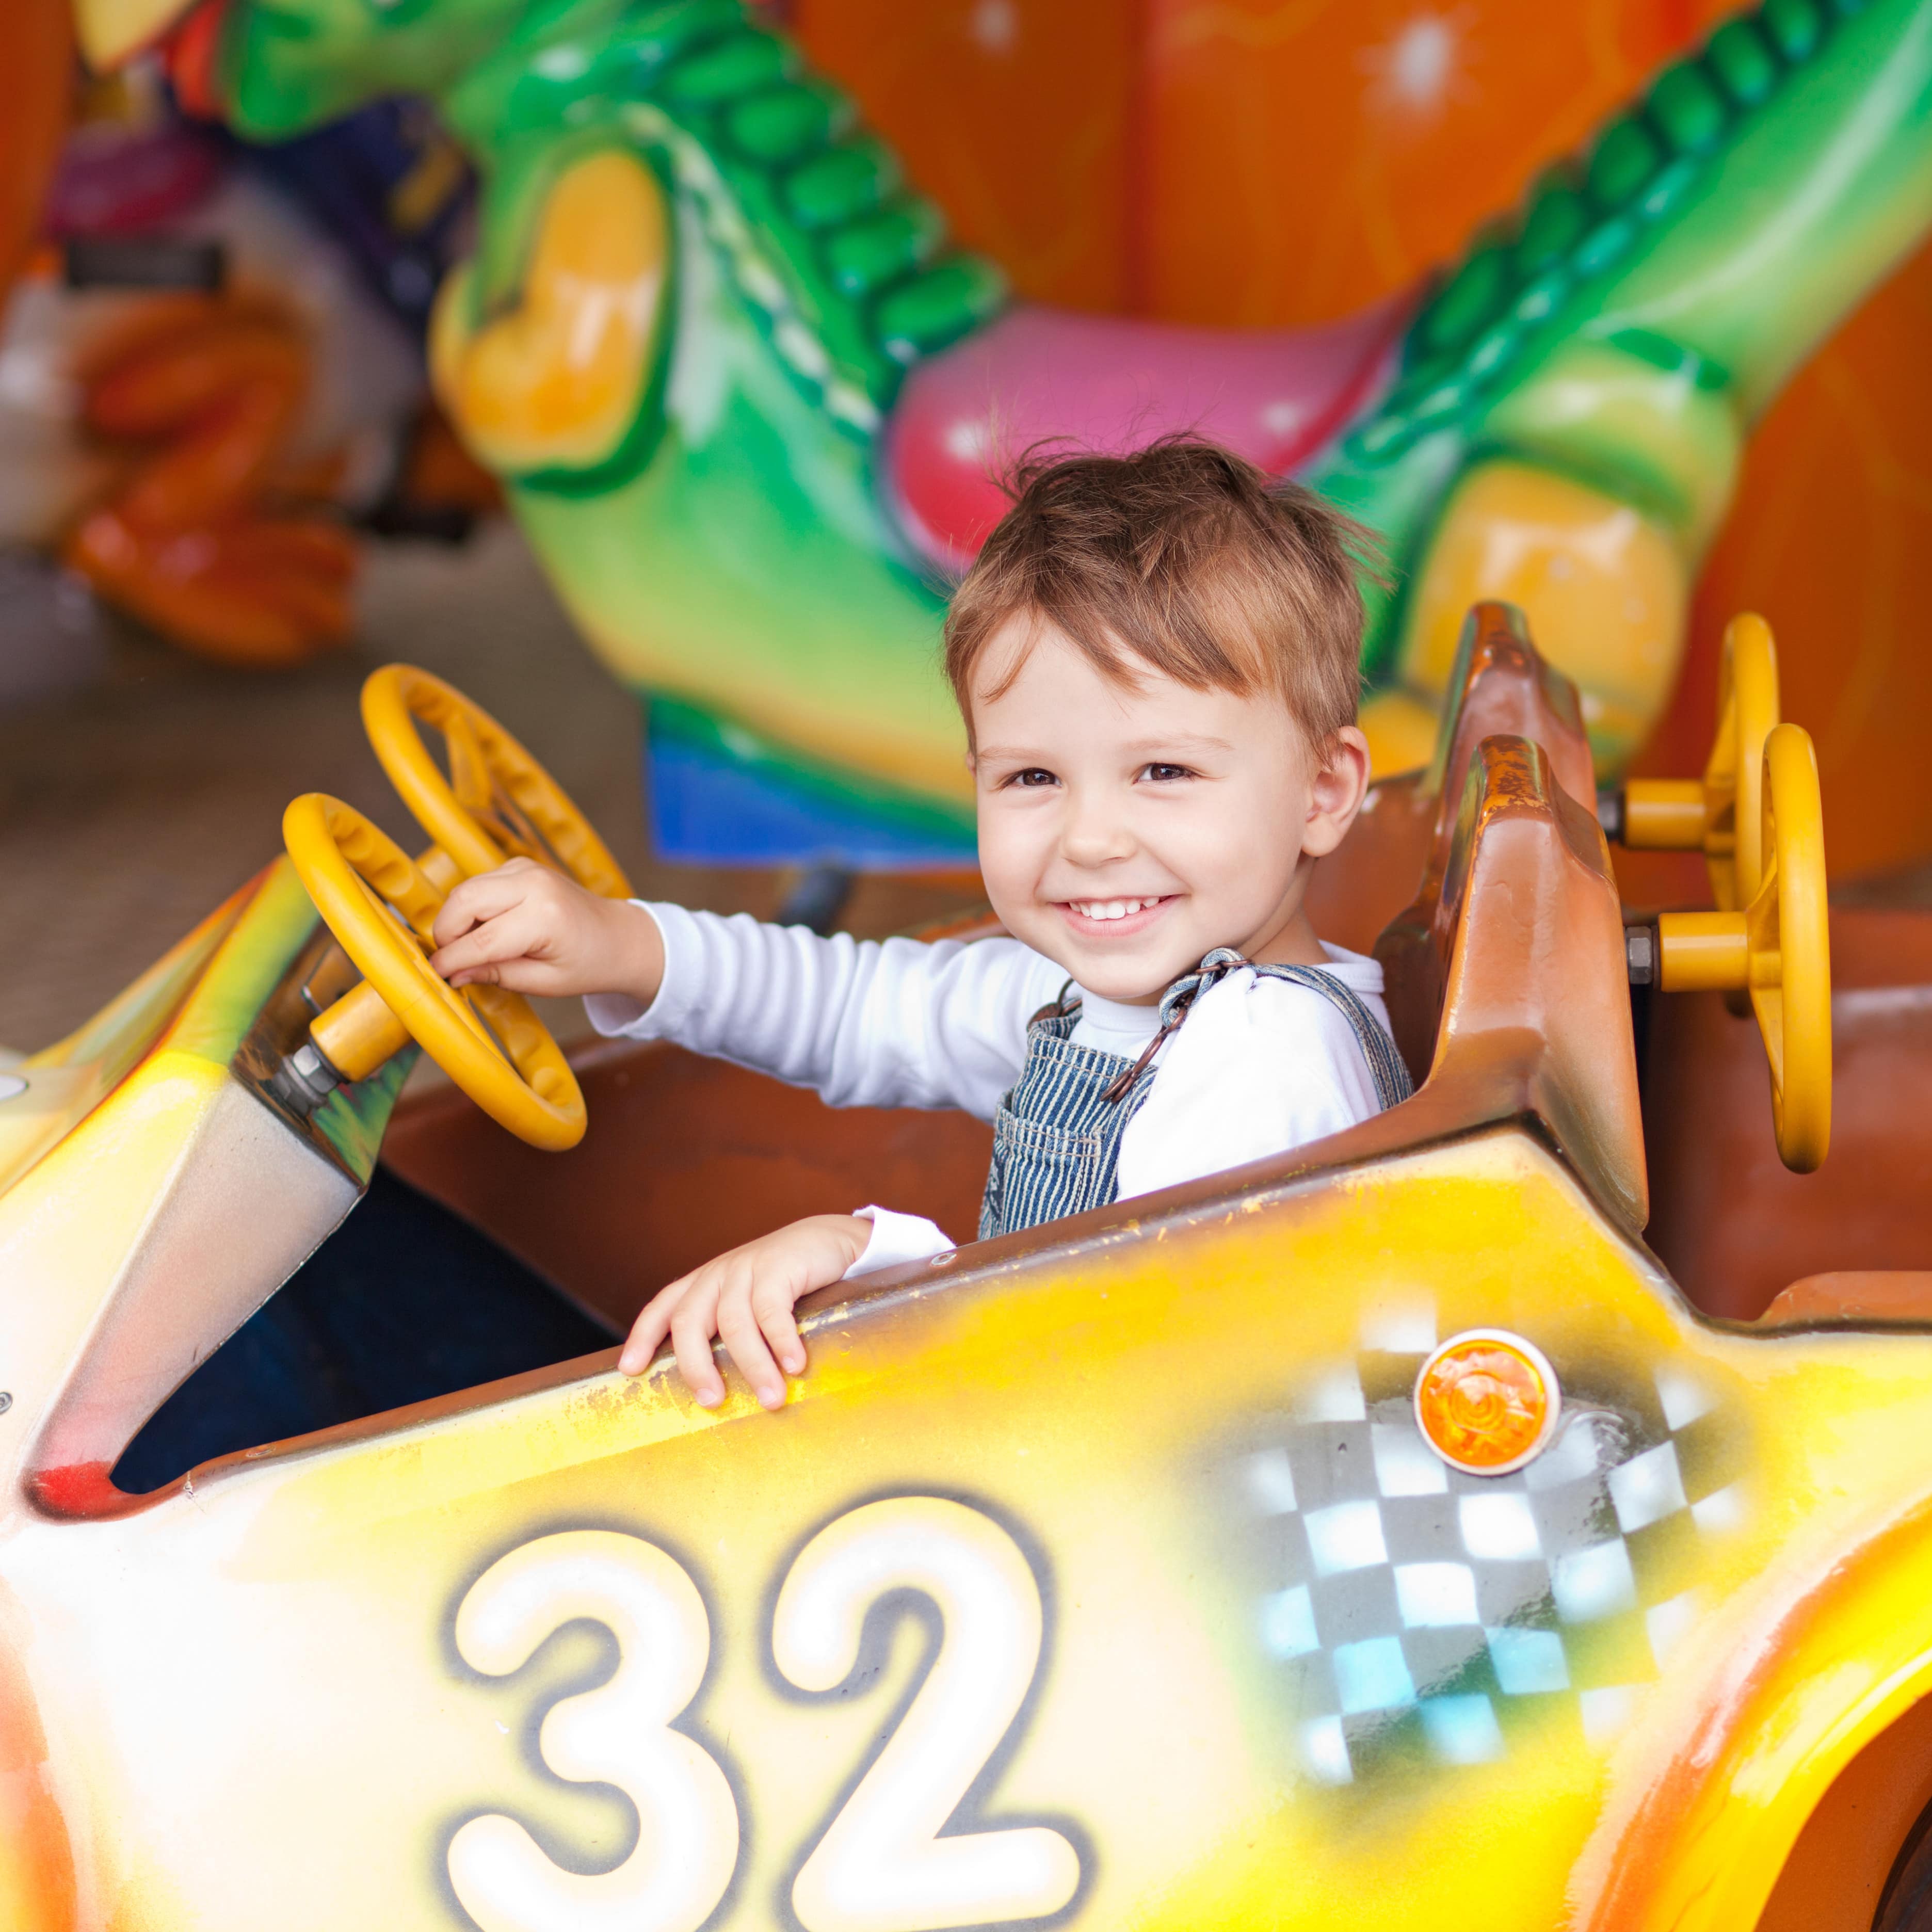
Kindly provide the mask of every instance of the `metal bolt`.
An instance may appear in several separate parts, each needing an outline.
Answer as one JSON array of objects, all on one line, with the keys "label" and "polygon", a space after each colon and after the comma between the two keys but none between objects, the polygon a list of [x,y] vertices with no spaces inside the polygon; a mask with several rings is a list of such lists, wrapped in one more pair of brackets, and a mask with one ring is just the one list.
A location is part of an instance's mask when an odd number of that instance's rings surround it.
[{"label": "metal bolt", "polygon": [[271,1090],[284,1104],[305,1119],[340,1082],[340,1078],[313,1042],[306,1042],[280,1064],[269,1081]]},{"label": "metal bolt", "polygon": [[1628,977],[1631,985],[1648,986],[1655,982],[1657,970],[1657,937],[1654,928],[1647,925],[1626,927],[1626,946]]}]

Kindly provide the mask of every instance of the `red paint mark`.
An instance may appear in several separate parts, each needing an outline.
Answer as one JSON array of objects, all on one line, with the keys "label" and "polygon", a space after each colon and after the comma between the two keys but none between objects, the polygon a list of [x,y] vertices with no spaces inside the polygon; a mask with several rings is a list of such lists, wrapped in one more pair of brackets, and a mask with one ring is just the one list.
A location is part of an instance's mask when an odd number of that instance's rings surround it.
[{"label": "red paint mark", "polygon": [[36,1506],[48,1514],[68,1516],[98,1516],[116,1514],[146,1500],[119,1490],[111,1480],[110,1464],[97,1460],[38,1471],[28,1477],[26,1487]]}]

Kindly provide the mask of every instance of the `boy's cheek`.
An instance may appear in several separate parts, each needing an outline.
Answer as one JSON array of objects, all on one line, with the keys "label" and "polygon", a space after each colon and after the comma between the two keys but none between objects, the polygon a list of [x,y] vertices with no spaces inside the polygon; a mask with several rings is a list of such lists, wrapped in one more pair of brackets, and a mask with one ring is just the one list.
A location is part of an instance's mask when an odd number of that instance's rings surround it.
[{"label": "boy's cheek", "polygon": [[982,803],[978,820],[978,842],[980,868],[989,896],[1001,894],[1009,896],[1038,875],[1039,865],[1035,848],[1039,842],[1012,821],[1012,815]]}]

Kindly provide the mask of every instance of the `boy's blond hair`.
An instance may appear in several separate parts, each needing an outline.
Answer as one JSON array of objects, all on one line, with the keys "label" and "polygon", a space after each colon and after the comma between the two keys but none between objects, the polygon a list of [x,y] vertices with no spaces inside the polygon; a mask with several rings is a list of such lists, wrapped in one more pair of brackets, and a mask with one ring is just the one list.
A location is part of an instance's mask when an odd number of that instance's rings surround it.
[{"label": "boy's blond hair", "polygon": [[[1273,478],[1232,452],[1192,437],[1175,436],[1121,458],[1089,454],[1022,459],[1009,485],[1015,500],[957,590],[944,623],[944,666],[971,735],[974,671],[992,638],[1013,616],[1029,614],[1055,626],[1108,678],[1132,684],[1137,660],[1192,688],[1278,694],[1318,750],[1357,716],[1364,613],[1359,578],[1380,581],[1372,536],[1303,486]],[[1000,696],[1019,670],[1017,656],[986,698]]]}]

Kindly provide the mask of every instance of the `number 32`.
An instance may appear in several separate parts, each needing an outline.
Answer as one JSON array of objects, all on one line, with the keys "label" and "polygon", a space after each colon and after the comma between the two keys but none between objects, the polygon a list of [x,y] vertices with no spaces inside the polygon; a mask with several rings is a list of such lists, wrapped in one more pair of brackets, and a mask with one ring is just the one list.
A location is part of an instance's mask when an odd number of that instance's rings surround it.
[{"label": "number 32", "polygon": [[[780,1588],[772,1634],[775,1660],[786,1679],[807,1693],[836,1690],[855,1669],[866,1611],[890,1592],[916,1590],[939,1608],[944,1636],[930,1672],[902,1723],[797,1872],[791,1904],[806,1932],[917,1932],[1047,1916],[1069,1904],[1081,1882],[1079,1855],[1064,1834],[1041,1826],[938,1836],[1018,1712],[1037,1668],[1043,1628],[1034,1572],[1010,1534],[984,1514],[946,1498],[911,1496],[872,1502],[836,1520],[806,1544]],[[708,1619],[693,1581],[668,1555],[640,1538],[582,1530],[544,1536],[509,1552],[479,1577],[458,1608],[458,1650],[474,1669],[496,1676],[518,1670],[554,1630],[578,1618],[602,1622],[616,1638],[620,1660],[608,1682],[553,1706],[538,1734],[544,1761],[562,1778],[615,1784],[637,1806],[640,1833],[631,1855],[610,1873],[574,1874],[552,1863],[520,1824],[499,1814],[470,1819],[452,1837],[447,1862],[456,1896],[483,1932],[696,1932],[721,1900],[737,1861],[740,1823],[729,1782],[701,1746],[670,1726],[698,1690],[710,1654]]]}]

